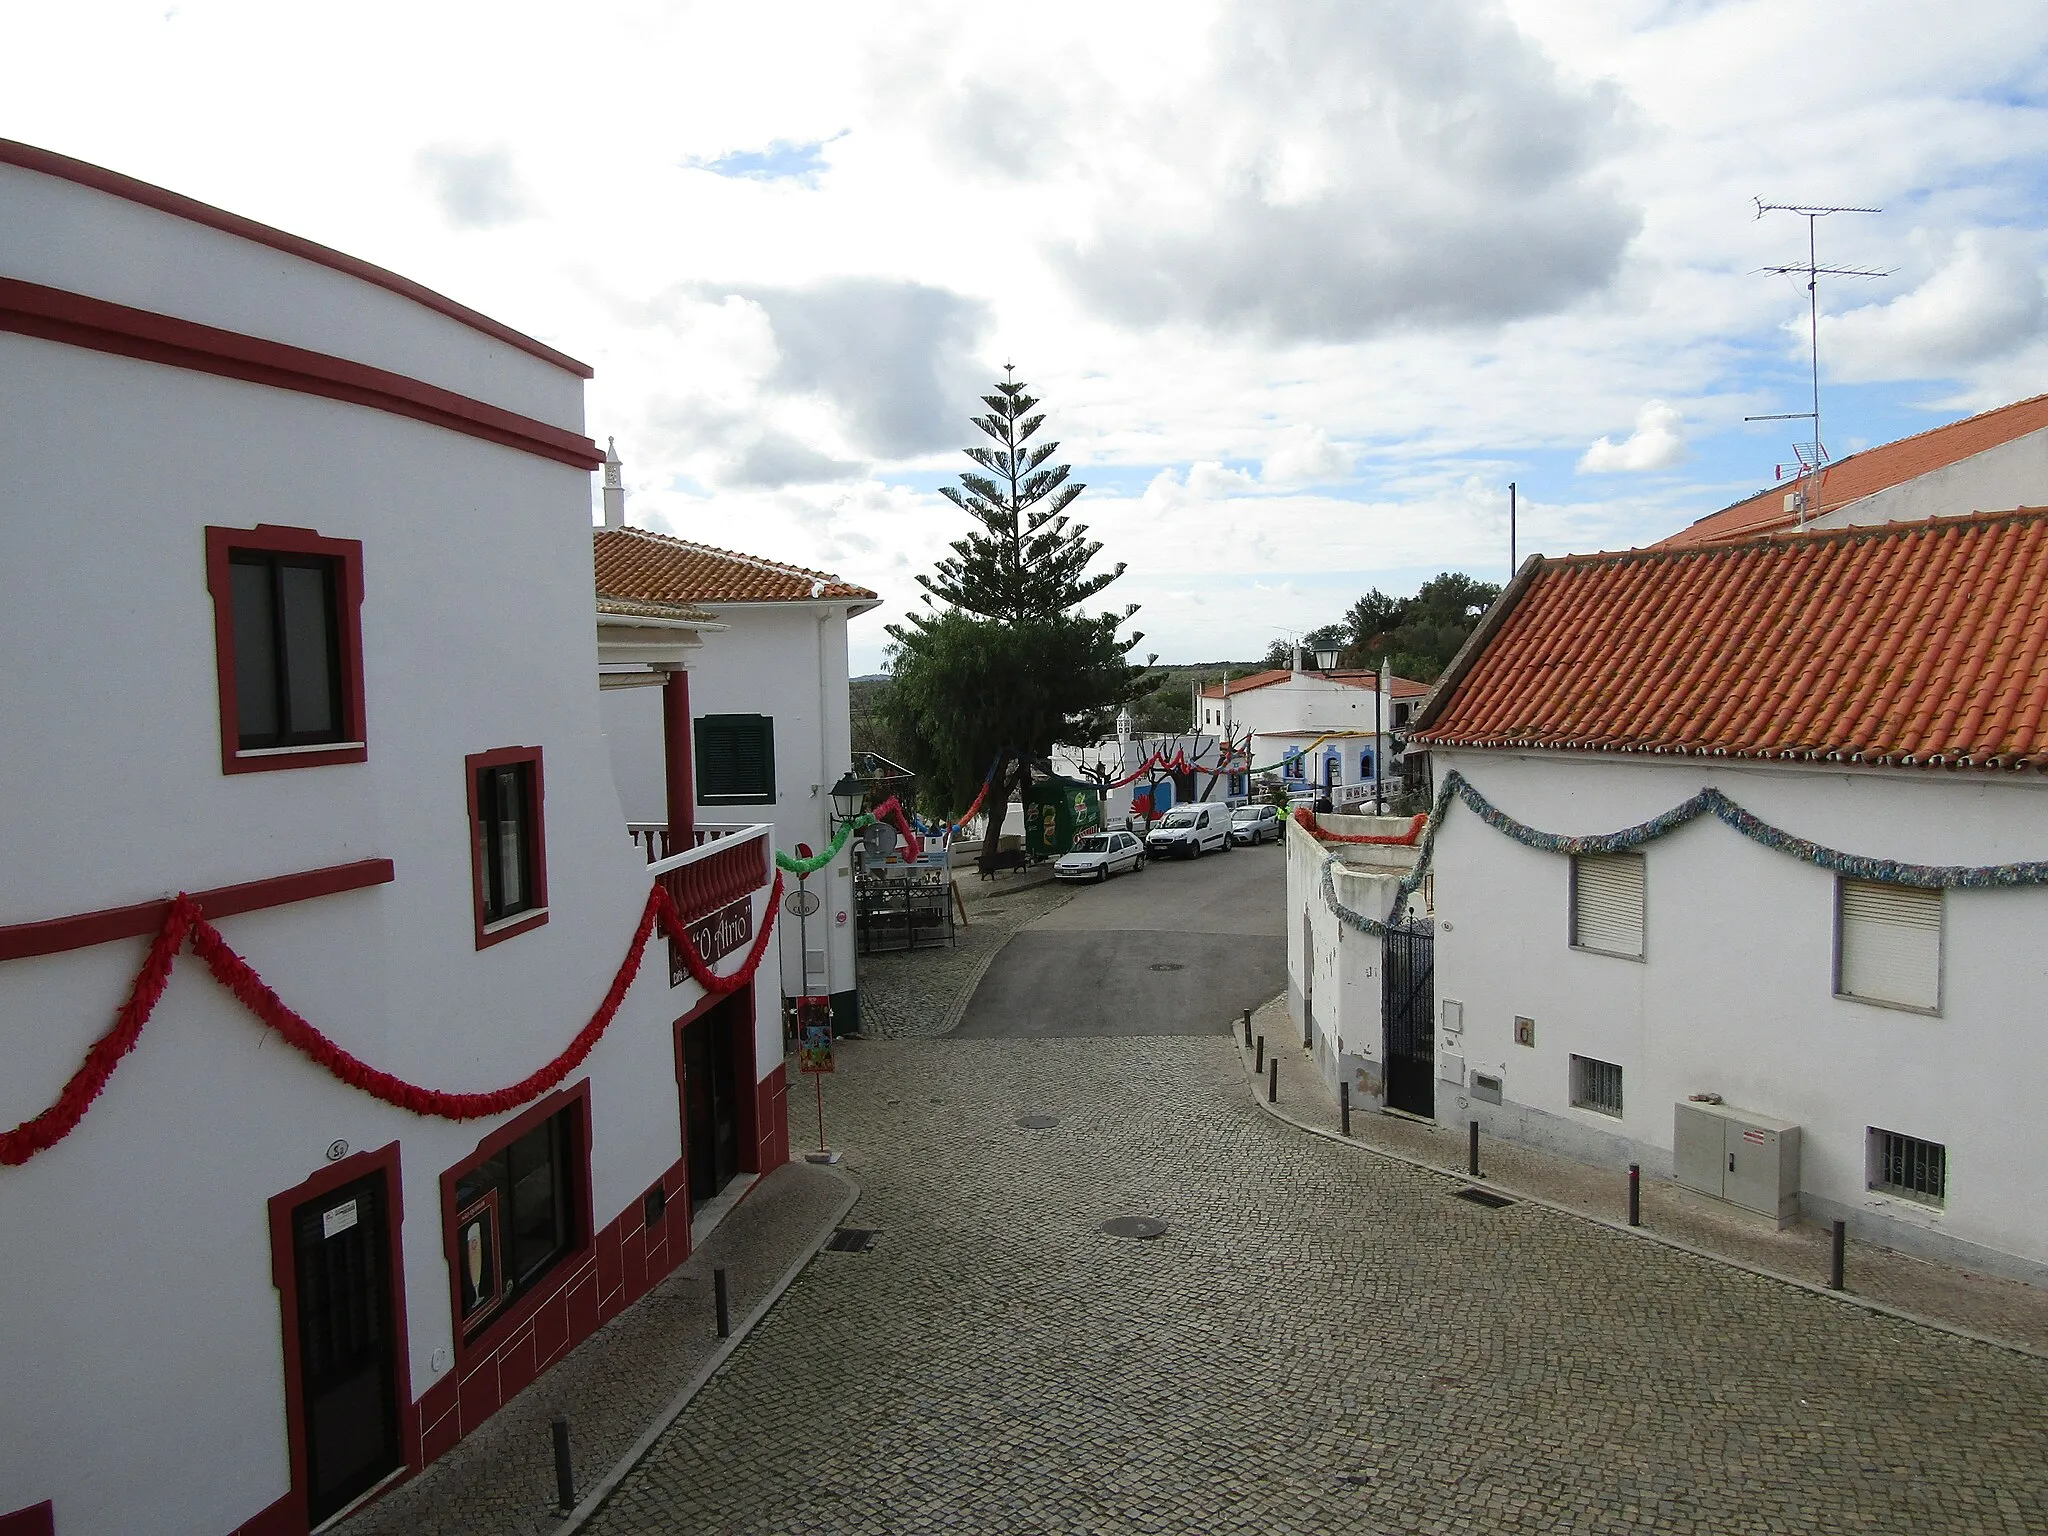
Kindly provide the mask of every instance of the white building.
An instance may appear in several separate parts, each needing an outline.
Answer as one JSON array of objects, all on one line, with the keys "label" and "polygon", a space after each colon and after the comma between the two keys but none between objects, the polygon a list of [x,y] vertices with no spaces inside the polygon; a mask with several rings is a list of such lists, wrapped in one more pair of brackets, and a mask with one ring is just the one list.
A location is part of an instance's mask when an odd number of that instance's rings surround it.
[{"label": "white building", "polygon": [[1400,777],[1400,744],[1389,735],[1405,727],[1429,690],[1426,685],[1401,677],[1388,677],[1385,699],[1380,696],[1381,675],[1367,670],[1300,671],[1275,669],[1200,688],[1198,727],[1241,743],[1250,736],[1254,769],[1272,768],[1289,788],[1308,795],[1326,784],[1342,792],[1332,798],[1346,805],[1370,798],[1375,780],[1384,785]]},{"label": "white building", "polygon": [[1824,466],[1818,475],[1781,483],[1705,517],[1663,541],[1657,548],[1691,547],[1733,541],[1804,526],[1820,529],[1862,526],[2048,503],[2048,395],[2041,395],[1863,451]]},{"label": "white building", "polygon": [[[1054,746],[1050,761],[1055,774],[1084,782],[1114,784],[1103,793],[1103,825],[1114,828],[1162,814],[1173,805],[1194,801],[1241,803],[1245,795],[1245,775],[1231,767],[1243,765],[1240,757],[1226,764],[1228,745],[1215,735],[1199,732],[1164,734],[1133,733],[1129,711],[1119,711],[1117,735],[1084,747]],[[1021,825],[1021,808],[1013,804],[1005,825]],[[1136,775],[1130,783],[1113,783]]]},{"label": "white building", "polygon": [[[621,607],[638,609],[657,625],[671,608],[698,613],[712,621],[696,630],[701,643],[689,651],[685,716],[693,717],[696,817],[769,822],[778,849],[825,848],[833,833],[832,788],[851,771],[847,623],[881,605],[876,593],[823,573],[623,526],[622,489],[608,485],[607,525],[594,531],[597,594],[608,626]],[[639,686],[668,663],[631,648],[631,637],[622,634],[618,660],[605,668],[602,717],[626,817],[645,833],[668,823],[680,810],[669,802],[665,721],[680,718],[659,689]],[[831,996],[837,1033],[859,1031],[851,848],[806,882],[822,905],[806,923],[787,922],[780,938],[785,991]]]},{"label": "white building", "polygon": [[[2032,1087],[2048,1068],[2048,1036],[2038,1027],[2048,915],[2048,849],[2048,611],[2038,595],[2048,563],[2048,513],[2024,512],[1781,536],[1737,545],[1527,562],[1422,711],[1414,741],[1429,748],[1438,790],[1453,789],[1434,847],[1436,1038],[1440,1116],[1616,1167],[1631,1161],[1733,1200],[1762,1159],[1782,1153],[1788,1207],[1887,1243],[2048,1280],[2048,1207],[2034,1174],[2048,1148]],[[1692,1096],[1717,1094],[1738,1128],[1700,1121]],[[1704,1124],[1715,1145],[1701,1161],[1677,1133]]]},{"label": "white building", "polygon": [[[584,367],[552,348],[368,263],[80,162],[0,141],[0,647],[6,795],[0,807],[0,1193],[0,1530],[296,1534],[429,1463],[680,1261],[699,1220],[787,1156],[775,961],[721,1002],[675,969],[659,936],[603,1029],[606,999],[650,909],[650,867],[629,839],[600,724],[587,504],[597,452],[583,433]],[[768,830],[756,826],[664,861],[665,876],[722,975],[739,973],[771,910]],[[135,976],[168,924],[189,918],[180,891],[298,1018],[222,984],[187,945],[159,997]],[[135,985],[140,1032],[91,1054]]]}]

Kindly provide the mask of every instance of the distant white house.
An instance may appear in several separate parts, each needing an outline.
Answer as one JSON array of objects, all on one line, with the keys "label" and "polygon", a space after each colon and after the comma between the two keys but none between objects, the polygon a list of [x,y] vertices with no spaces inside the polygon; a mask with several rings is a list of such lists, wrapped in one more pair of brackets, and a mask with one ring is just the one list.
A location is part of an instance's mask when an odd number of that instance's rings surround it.
[{"label": "distant white house", "polygon": [[[597,451],[582,429],[586,367],[545,344],[367,262],[100,168],[0,140],[0,648],[17,663],[0,671],[0,1382],[0,1532],[298,1536],[423,1469],[665,1276],[739,1191],[788,1158],[775,949],[743,980],[771,909],[770,830],[744,806],[718,841],[683,844],[652,868],[630,839],[601,733],[587,507]],[[661,880],[718,980],[708,989],[660,934],[636,948]],[[699,619],[683,612],[663,634],[687,650]]]},{"label": "distant white house", "polygon": [[1401,750],[1392,733],[1404,729],[1428,692],[1427,685],[1391,676],[1384,700],[1380,695],[1381,675],[1368,670],[1301,671],[1273,669],[1200,688],[1198,727],[1241,743],[1249,736],[1254,770],[1270,769],[1291,790],[1306,797],[1326,785],[1341,792],[1332,797],[1341,806],[1370,799],[1375,783],[1383,787],[1400,778]]},{"label": "distant white house", "polygon": [[[1192,801],[1241,802],[1246,792],[1241,756],[1233,756],[1221,737],[1203,732],[1156,734],[1134,732],[1128,710],[1118,714],[1118,735],[1084,747],[1055,746],[1050,759],[1055,773],[1085,782],[1110,784],[1103,794],[1104,825],[1119,828],[1135,819],[1154,818],[1175,805]],[[1018,825],[1020,808],[1013,804],[1009,825]],[[1138,775],[1128,783],[1114,782]]]},{"label": "distant white house", "polygon": [[2048,512],[2020,512],[1787,534],[1730,545],[1528,561],[1430,698],[1414,736],[1446,801],[1433,858],[1435,1036],[1436,1115],[1615,1167],[1627,1162],[1769,1214],[1845,1219],[1859,1235],[1985,1267],[2048,1281],[2048,1202],[2036,1173],[2048,1151],[2034,1086],[2048,1073],[2048,1035],[2038,1024],[2047,971],[2048,828],[2048,608],[2038,598],[2048,559]]},{"label": "distant white house", "polygon": [[[879,606],[878,595],[834,576],[623,525],[623,493],[615,450],[606,467],[606,523],[592,534],[601,638],[617,636],[605,657],[602,715],[612,766],[628,818],[652,856],[668,851],[664,840],[685,808],[670,801],[671,732],[687,722],[695,782],[689,810],[698,821],[768,822],[778,849],[824,849],[834,832],[832,790],[851,770],[847,623]],[[856,1033],[859,1021],[850,850],[806,882],[822,904],[815,917],[784,923],[780,937],[785,991],[830,995],[838,1033]],[[666,659],[644,648],[660,625],[689,626],[696,643]],[[649,684],[678,679],[686,691],[680,700]]]}]

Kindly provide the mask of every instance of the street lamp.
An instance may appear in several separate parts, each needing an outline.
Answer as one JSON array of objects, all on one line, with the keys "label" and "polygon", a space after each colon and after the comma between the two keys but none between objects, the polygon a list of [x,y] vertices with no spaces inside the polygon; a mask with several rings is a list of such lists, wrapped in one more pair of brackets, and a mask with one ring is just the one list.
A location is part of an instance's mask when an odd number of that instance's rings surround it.
[{"label": "street lamp", "polygon": [[866,794],[866,785],[849,769],[829,791],[835,814],[833,831],[837,832],[837,825],[851,820],[859,813]]},{"label": "street lamp", "polygon": [[1317,669],[1324,672],[1332,670],[1336,667],[1340,653],[1337,647],[1332,646],[1326,648],[1318,647],[1314,653]]}]

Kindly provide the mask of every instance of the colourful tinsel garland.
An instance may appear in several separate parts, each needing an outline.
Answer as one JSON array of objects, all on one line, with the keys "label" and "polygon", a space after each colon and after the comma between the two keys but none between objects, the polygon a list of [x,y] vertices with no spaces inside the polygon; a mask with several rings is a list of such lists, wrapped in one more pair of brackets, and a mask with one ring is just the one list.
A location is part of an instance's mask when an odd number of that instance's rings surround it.
[{"label": "colourful tinsel garland", "polygon": [[243,957],[233,950],[188,894],[177,896],[112,1028],[91,1046],[52,1106],[0,1136],[0,1166],[18,1166],[64,1138],[75,1128],[139,1038],[165,988],[178,954],[189,936],[193,950],[219,982],[260,1021],[339,1080],[381,1100],[420,1115],[460,1121],[506,1112],[549,1093],[582,1063],[612,1023],[635,976],[656,923],[675,941],[694,980],[711,995],[727,995],[750,981],[763,962],[776,921],[783,885],[778,873],[768,897],[765,920],[742,966],[730,976],[720,976],[702,960],[665,888],[653,886],[624,959],[597,1011],[557,1057],[514,1085],[486,1092],[457,1093],[412,1085],[352,1055],[283,1002]]},{"label": "colourful tinsel garland", "polygon": [[[1606,834],[1570,835],[1543,832],[1511,817],[1490,802],[1456,769],[1449,771],[1440,786],[1415,863],[1399,883],[1390,911],[1397,913],[1420,884],[1432,860],[1434,842],[1454,795],[1491,827],[1527,847],[1563,855],[1615,853],[1638,848],[1708,814],[1759,845],[1852,879],[1927,889],[2005,888],[2048,884],[2048,861],[2027,861],[1996,865],[1927,865],[1849,854],[1792,834],[1761,820],[1713,787],[1706,787],[1680,804],[1644,822]],[[1325,858],[1320,881],[1323,898],[1340,920],[1361,931],[1384,936],[1389,924],[1346,908],[1336,897],[1332,869],[1339,862],[1334,854]]]}]

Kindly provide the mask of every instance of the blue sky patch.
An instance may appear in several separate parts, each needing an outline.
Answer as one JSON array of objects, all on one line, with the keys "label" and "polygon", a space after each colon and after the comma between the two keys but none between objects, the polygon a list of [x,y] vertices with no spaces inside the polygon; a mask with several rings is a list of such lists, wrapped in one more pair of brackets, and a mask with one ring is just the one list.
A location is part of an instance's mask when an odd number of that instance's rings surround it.
[{"label": "blue sky patch", "polygon": [[822,150],[842,134],[824,140],[805,142],[777,140],[760,149],[736,150],[714,159],[693,159],[685,163],[691,168],[700,169],[722,177],[766,182],[791,181],[813,185],[826,164]]}]

